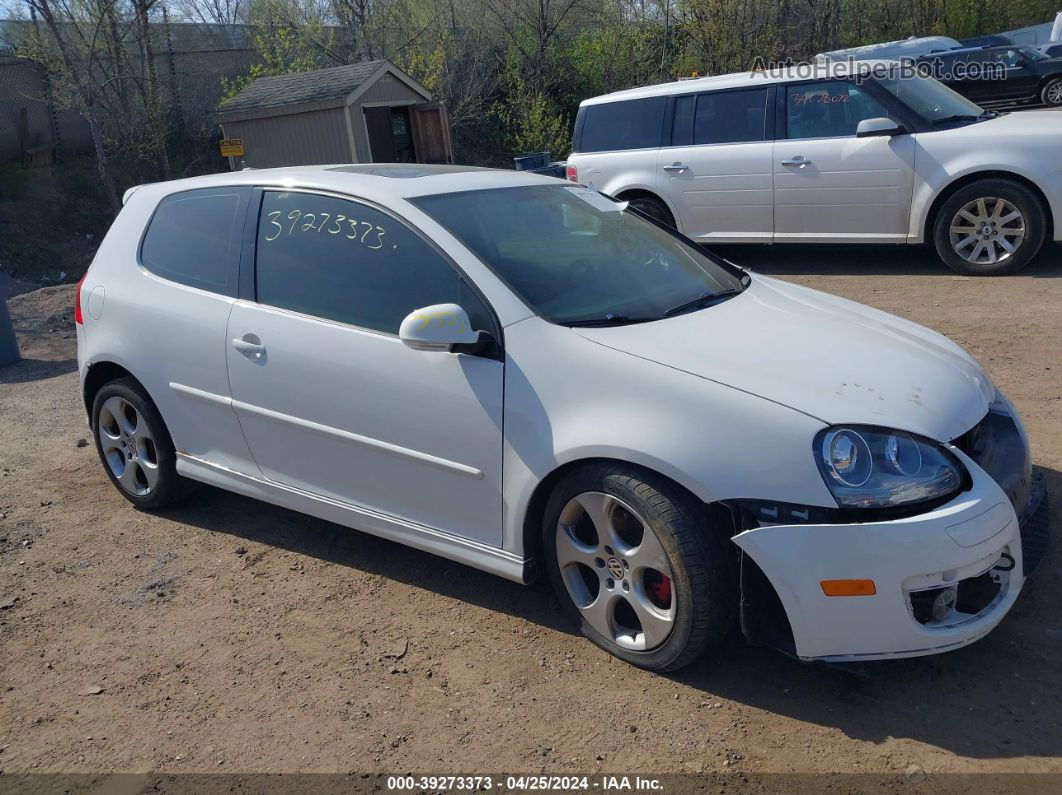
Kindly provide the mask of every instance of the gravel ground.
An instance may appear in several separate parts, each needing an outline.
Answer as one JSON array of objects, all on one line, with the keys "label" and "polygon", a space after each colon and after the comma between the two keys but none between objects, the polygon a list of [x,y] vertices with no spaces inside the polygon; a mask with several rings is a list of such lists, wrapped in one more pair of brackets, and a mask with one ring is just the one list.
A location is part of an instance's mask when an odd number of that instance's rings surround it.
[{"label": "gravel ground", "polygon": [[[1062,771],[1062,609],[1053,597],[1062,591],[1060,544],[1054,544],[1004,625],[976,645],[947,655],[871,666],[864,674],[799,663],[733,639],[708,659],[675,676],[653,675],[619,663],[572,633],[546,586],[523,587],[391,543],[217,490],[203,489],[188,503],[157,516],[136,512],[108,485],[79,410],[70,287],[51,287],[15,296],[10,302],[25,360],[0,372],[0,768],[4,772],[209,771],[636,772],[868,772],[893,774],[901,788],[912,764],[932,776],[948,772]],[[998,279],[958,278],[921,250],[821,247],[724,249],[723,254],[755,269],[861,301],[938,329],[966,347],[1019,406],[1050,485],[1055,517],[1062,516],[1062,253],[1054,246],[1020,276]]]}]

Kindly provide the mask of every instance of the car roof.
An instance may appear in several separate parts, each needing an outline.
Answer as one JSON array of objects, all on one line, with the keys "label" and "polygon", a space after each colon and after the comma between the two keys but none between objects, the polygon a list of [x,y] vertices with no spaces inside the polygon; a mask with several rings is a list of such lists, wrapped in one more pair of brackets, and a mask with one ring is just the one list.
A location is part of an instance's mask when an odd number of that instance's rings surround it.
[{"label": "car roof", "polygon": [[852,76],[861,70],[897,64],[896,59],[868,59],[853,62],[845,61],[821,62],[768,70],[758,70],[715,76],[688,79],[619,91],[583,100],[580,105],[585,106],[658,96],[667,96],[737,88],[752,88],[768,85],[812,79],[823,79]]},{"label": "car roof", "polygon": [[537,185],[566,185],[560,179],[525,172],[460,165],[399,164],[331,164],[243,170],[148,184],[127,191],[125,199],[139,192],[159,196],[200,188],[251,186],[290,188],[310,188],[377,199],[406,198],[471,190]]}]

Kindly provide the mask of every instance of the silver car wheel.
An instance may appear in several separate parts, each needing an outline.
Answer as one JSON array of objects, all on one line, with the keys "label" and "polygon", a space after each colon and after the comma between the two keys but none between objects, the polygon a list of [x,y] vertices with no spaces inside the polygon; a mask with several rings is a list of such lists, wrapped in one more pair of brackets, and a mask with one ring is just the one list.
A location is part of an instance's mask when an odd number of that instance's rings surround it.
[{"label": "silver car wheel", "polygon": [[144,418],[129,401],[117,396],[106,399],[100,409],[97,425],[97,434],[104,457],[112,473],[124,490],[135,496],[148,496],[156,486],[159,478],[158,452],[155,440]]},{"label": "silver car wheel", "polygon": [[626,649],[648,651],[664,643],[673,629],[676,613],[672,571],[666,553],[648,524],[628,505],[615,497],[599,492],[585,492],[571,499],[561,512],[556,529],[556,553],[558,566],[568,594],[588,624],[601,635]]},{"label": "silver car wheel", "polygon": [[1048,103],[1054,105],[1062,105],[1062,81],[1057,81],[1050,85],[1047,89],[1045,98]]},{"label": "silver car wheel", "polygon": [[1017,251],[1026,235],[1025,217],[1015,205],[1003,199],[994,197],[983,197],[967,203],[955,214],[950,226],[950,241],[954,252],[967,261],[976,264],[996,264],[1006,261]]}]

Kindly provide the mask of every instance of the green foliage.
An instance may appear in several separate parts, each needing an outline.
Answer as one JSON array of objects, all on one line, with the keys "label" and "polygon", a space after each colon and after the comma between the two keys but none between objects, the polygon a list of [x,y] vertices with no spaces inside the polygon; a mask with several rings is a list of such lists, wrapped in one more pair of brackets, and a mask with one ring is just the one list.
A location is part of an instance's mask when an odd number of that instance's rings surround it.
[{"label": "green foliage", "polygon": [[21,197],[25,190],[28,177],[27,169],[16,163],[8,163],[0,165],[0,199],[17,199]]},{"label": "green foliage", "polygon": [[260,9],[263,17],[252,38],[253,44],[260,61],[251,65],[247,73],[233,78],[221,77],[222,95],[219,103],[222,107],[253,81],[261,77],[316,70],[324,65],[318,50],[310,45],[317,38],[327,34],[322,23],[296,23],[283,13],[282,6],[271,4]]},{"label": "green foliage", "polygon": [[519,66],[519,60],[511,49],[501,77],[501,91],[490,112],[499,133],[496,138],[505,153],[519,154],[549,150],[554,158],[564,158],[570,150],[570,125],[568,115],[558,108],[547,94],[530,86]]}]

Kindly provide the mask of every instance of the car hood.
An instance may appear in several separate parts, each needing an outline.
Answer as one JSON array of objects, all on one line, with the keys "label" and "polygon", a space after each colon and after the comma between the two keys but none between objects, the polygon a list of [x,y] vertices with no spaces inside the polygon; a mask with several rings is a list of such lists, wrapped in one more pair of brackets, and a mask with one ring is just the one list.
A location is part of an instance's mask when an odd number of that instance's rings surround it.
[{"label": "car hood", "polygon": [[655,322],[614,327],[573,329],[588,340],[777,402],[831,424],[870,424],[905,430],[944,442],[954,439],[974,426],[985,415],[996,389],[978,364],[953,342],[925,327],[841,298],[755,274],[748,290],[715,306]]},{"label": "car hood", "polygon": [[973,135],[985,135],[992,136],[1004,134],[1017,134],[1025,137],[1046,134],[1050,136],[1047,140],[1053,147],[1057,145],[1057,137],[1059,122],[1059,112],[1054,110],[1040,109],[1032,109],[1019,112],[1006,112],[994,118],[955,128],[950,132],[959,131]]}]

